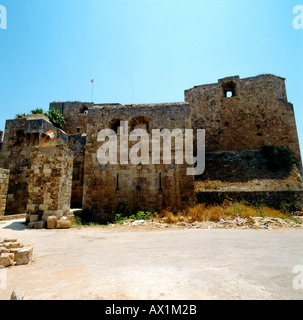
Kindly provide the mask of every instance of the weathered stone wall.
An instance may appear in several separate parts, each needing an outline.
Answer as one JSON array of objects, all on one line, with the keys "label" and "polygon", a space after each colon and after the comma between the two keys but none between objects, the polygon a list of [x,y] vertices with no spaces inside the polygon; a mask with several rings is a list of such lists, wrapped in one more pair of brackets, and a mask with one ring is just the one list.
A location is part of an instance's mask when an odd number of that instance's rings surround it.
[{"label": "weathered stone wall", "polygon": [[[271,75],[260,75],[260,76],[241,79],[238,76],[226,78],[219,80],[217,84],[212,84],[197,86],[191,89],[185,91],[185,101],[191,105],[192,115],[192,123],[193,129],[202,128],[206,130],[206,151],[210,152],[225,151],[248,150],[259,150],[263,144],[279,147],[288,147],[294,153],[299,170],[302,170],[301,158],[294,112],[292,104],[288,103],[285,86],[285,79]],[[232,97],[227,97],[229,92]]]},{"label": "weathered stone wall", "polygon": [[[187,164],[181,165],[164,165],[161,158],[161,164],[140,165],[101,165],[97,159],[97,152],[102,143],[97,141],[98,132],[102,129],[113,128],[116,121],[128,121],[131,130],[140,116],[146,120],[145,125],[139,123],[139,127],[145,127],[150,134],[152,129],[160,129],[165,128],[171,130],[178,128],[183,129],[190,128],[190,106],[185,103],[175,104],[140,105],[97,107],[89,110],[86,145],[85,160],[83,207],[98,216],[100,220],[105,222],[114,218],[114,212],[123,213],[134,212],[138,210],[158,210],[166,207],[181,208],[194,201],[194,177],[186,175]],[[133,145],[137,142],[129,142],[129,150]],[[141,190],[135,188],[140,184]]]},{"label": "weathered stone wall", "polygon": [[54,102],[50,104],[50,109],[52,108],[56,109],[60,111],[64,117],[66,124],[63,130],[68,134],[73,134],[73,135],[86,133],[87,121],[87,110],[92,104],[88,103],[78,102]]},{"label": "weathered stone wall", "polygon": [[[46,144],[68,144],[68,136],[62,131],[54,127],[44,115],[36,115],[28,118],[9,120],[6,121],[5,134],[2,149],[0,156],[0,167],[10,170],[10,175],[7,201],[6,208],[6,215],[24,214],[26,210],[28,198],[27,187],[27,182],[28,170],[30,166],[29,156],[31,147]],[[54,142],[50,141],[49,137],[43,134],[49,130],[53,130],[57,139]]]},{"label": "weathered stone wall", "polygon": [[226,192],[214,191],[205,191],[201,192],[196,192],[196,199],[198,203],[213,204],[222,204],[226,200],[230,200],[242,202],[244,201],[249,203],[253,205],[259,205],[263,204],[277,209],[281,209],[281,204],[299,204],[303,205],[303,191],[254,191],[250,192],[238,191],[230,191]]},{"label": "weathered stone wall", "polygon": [[196,191],[216,191],[220,192],[227,191],[247,191],[251,192],[256,191],[303,191],[303,183],[302,178],[295,164],[291,170],[285,164],[281,163],[279,167],[274,167],[264,155],[262,151],[252,150],[247,151],[231,151],[206,153],[205,162],[206,164],[204,173],[196,178]]},{"label": "weathered stone wall", "polygon": [[31,167],[28,173],[27,184],[28,182],[28,195],[27,214],[37,214],[48,216],[56,215],[59,218],[69,214],[70,208],[72,181],[73,159],[73,153],[66,146],[58,145],[59,146],[47,147],[31,147],[29,159],[31,163]]},{"label": "weathered stone wall", "polygon": [[86,135],[70,135],[70,141],[69,146],[70,150],[72,150],[74,155],[73,168],[72,194],[71,201],[71,208],[82,208],[83,191],[84,171],[84,159],[86,140]]},{"label": "weathered stone wall", "polygon": [[5,211],[6,205],[7,195],[9,179],[9,170],[1,169],[0,167],[0,217],[5,215]]},{"label": "weathered stone wall", "polygon": [[[62,114],[67,123],[63,129],[67,134],[72,135],[85,134],[87,131],[87,125],[88,109],[94,108],[96,106],[94,103],[84,102],[74,101],[76,102],[54,102],[50,103],[49,109],[53,108],[59,110]],[[120,105],[113,102],[113,104],[98,104],[98,106],[110,105],[113,106]]]}]

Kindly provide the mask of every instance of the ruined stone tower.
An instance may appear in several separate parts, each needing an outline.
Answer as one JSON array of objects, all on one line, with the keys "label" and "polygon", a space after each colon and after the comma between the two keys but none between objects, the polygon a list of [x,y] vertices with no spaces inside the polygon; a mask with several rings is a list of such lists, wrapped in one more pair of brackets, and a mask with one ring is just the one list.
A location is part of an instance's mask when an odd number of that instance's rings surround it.
[{"label": "ruined stone tower", "polygon": [[218,83],[198,86],[185,91],[185,101],[190,104],[192,112],[192,125],[194,129],[203,128],[206,130],[206,152],[252,150],[258,150],[264,145],[270,145],[278,147],[288,147],[294,154],[298,168],[302,173],[302,166],[299,143],[293,106],[287,99],[287,95],[285,85],[285,79],[272,75],[266,74],[240,80],[239,76],[230,77],[218,80]]}]

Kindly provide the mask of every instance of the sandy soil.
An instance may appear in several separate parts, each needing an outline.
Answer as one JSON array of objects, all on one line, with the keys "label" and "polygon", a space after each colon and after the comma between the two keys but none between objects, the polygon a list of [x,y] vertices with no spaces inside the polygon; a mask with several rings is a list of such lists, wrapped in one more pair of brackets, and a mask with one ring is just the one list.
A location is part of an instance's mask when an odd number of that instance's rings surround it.
[{"label": "sandy soil", "polygon": [[8,300],[13,290],[21,286],[25,292],[25,299],[32,300],[108,299],[112,300],[121,299],[182,299],[202,300],[207,299],[303,299],[303,290],[293,288],[293,281],[297,275],[293,273],[294,266],[303,265],[303,229],[289,228],[281,229],[231,229],[171,228],[161,227],[153,230],[147,226],[142,228],[117,226],[86,228],[74,228],[67,230],[37,230],[29,229],[23,224],[23,220],[0,222],[0,238],[17,238],[22,244],[30,244],[34,246],[34,261],[25,266],[14,266],[1,271],[2,285],[5,275],[6,287],[0,289],[0,299]]}]

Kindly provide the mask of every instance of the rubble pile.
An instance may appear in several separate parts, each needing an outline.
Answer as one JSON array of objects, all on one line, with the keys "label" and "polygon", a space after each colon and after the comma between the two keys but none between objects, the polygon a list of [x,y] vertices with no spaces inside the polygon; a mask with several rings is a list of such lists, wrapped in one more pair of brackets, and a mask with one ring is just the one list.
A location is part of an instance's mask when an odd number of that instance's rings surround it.
[{"label": "rubble pile", "polygon": [[26,219],[29,228],[40,229],[45,229],[43,228],[52,229],[69,229],[71,226],[71,222],[69,218],[67,217],[58,218],[58,217],[54,215],[50,216],[44,215],[41,218],[39,214],[29,214],[31,215],[27,215]]},{"label": "rubble pile", "polygon": [[18,242],[17,239],[8,239],[6,238],[0,242],[0,267],[8,267],[12,266],[25,265],[32,261],[33,259],[33,247],[30,245],[24,245]]}]

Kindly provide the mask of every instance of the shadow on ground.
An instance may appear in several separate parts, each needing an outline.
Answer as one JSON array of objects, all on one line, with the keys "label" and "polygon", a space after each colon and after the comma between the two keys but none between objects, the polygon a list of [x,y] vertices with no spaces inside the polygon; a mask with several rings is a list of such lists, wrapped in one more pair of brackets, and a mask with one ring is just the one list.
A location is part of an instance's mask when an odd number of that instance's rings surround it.
[{"label": "shadow on ground", "polygon": [[26,229],[28,229],[27,225],[26,225],[24,220],[19,220],[17,221],[11,221],[13,222],[6,221],[1,223],[5,224],[3,223],[8,224],[2,229],[8,229],[16,231],[22,231]]}]

